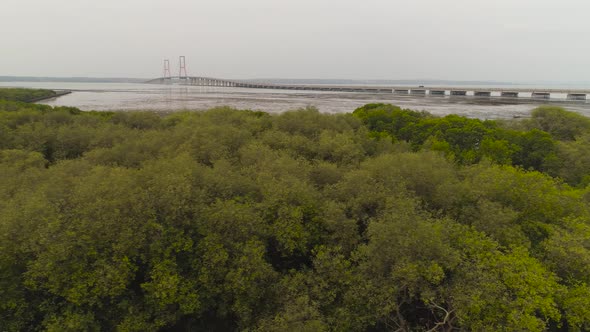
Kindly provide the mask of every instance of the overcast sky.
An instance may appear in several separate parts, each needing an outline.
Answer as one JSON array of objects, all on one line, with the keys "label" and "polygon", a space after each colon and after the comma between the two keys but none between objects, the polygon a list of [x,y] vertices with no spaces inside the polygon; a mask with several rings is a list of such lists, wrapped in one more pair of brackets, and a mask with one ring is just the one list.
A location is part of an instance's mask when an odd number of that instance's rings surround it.
[{"label": "overcast sky", "polygon": [[5,0],[0,0],[0,75],[40,76],[161,77],[163,59],[170,59],[173,74],[177,73],[178,55],[186,55],[189,75],[207,75],[226,78],[288,78],[425,79],[522,81],[590,81],[590,0],[361,0]]}]

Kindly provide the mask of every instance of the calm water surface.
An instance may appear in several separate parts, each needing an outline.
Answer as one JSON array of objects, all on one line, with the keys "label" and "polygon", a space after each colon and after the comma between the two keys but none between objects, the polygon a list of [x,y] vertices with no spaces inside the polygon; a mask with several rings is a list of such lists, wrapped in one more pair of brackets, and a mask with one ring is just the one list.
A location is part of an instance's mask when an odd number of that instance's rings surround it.
[{"label": "calm water surface", "polygon": [[390,103],[406,108],[417,110],[425,110],[437,115],[456,114],[484,119],[527,117],[532,109],[544,104],[558,105],[590,117],[590,101],[566,101],[564,96],[557,95],[558,99],[550,101],[531,100],[525,97],[517,100],[495,97],[484,99],[471,97],[429,96],[415,96],[387,94],[307,91],[250,89],[242,88],[202,87],[191,86],[114,83],[10,82],[0,82],[0,86],[24,87],[73,90],[71,94],[42,102],[54,106],[73,106],[85,110],[96,110],[100,111],[111,110],[119,111],[140,110],[167,112],[182,110],[203,110],[218,106],[229,106],[241,109],[259,110],[274,113],[311,106],[318,108],[321,112],[332,113],[342,113],[351,112],[356,108],[365,104],[377,102]]}]

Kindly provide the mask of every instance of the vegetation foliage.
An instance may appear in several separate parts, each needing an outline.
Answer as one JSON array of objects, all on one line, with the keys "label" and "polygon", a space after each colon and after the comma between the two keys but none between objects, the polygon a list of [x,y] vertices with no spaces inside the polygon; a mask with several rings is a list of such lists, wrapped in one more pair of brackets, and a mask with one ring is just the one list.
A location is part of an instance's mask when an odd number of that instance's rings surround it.
[{"label": "vegetation foliage", "polygon": [[267,113],[219,108],[203,112],[182,112],[163,117],[150,113],[81,112],[76,109],[1,101],[0,112],[0,330],[5,331],[158,331],[401,331],[409,330],[450,331],[454,329],[483,331],[562,330],[581,331],[590,329],[590,172],[588,119],[557,108],[539,108],[528,121],[505,123],[469,119],[453,115],[441,118],[382,104],[361,107],[352,114],[328,115],[309,108],[272,116]]},{"label": "vegetation foliage", "polygon": [[56,92],[52,90],[42,89],[33,89],[11,88],[0,88],[0,100],[16,101],[25,102],[29,102],[50,97],[55,96]]}]

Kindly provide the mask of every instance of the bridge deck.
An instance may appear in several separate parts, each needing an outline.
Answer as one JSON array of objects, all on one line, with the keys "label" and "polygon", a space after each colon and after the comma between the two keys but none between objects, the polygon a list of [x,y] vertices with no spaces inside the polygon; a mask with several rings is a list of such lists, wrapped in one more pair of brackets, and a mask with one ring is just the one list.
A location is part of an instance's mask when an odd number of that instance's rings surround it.
[{"label": "bridge deck", "polygon": [[229,87],[237,87],[267,89],[304,90],[327,91],[360,92],[391,92],[404,90],[413,91],[421,90],[425,92],[437,91],[435,92],[448,91],[450,95],[453,92],[481,92],[520,93],[553,93],[573,95],[586,95],[590,94],[590,89],[563,89],[549,88],[527,87],[518,88],[512,87],[474,87],[446,86],[426,86],[370,85],[336,85],[314,84],[281,84],[239,80],[232,80],[207,77],[188,77],[184,78],[174,77],[172,78],[159,78],[145,82],[154,84],[171,82],[173,78],[187,85]]}]

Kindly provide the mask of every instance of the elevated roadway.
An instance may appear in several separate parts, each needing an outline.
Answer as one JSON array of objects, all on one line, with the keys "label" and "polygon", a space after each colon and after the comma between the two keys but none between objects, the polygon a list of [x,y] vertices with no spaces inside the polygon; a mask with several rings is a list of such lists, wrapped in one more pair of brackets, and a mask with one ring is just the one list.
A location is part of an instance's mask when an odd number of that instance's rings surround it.
[{"label": "elevated roadway", "polygon": [[586,100],[588,94],[590,94],[590,89],[560,89],[521,87],[523,88],[507,87],[470,87],[448,86],[387,86],[365,85],[347,85],[289,84],[267,83],[253,81],[224,79],[208,77],[192,76],[185,77],[163,77],[144,82],[152,84],[170,84],[174,83],[195,86],[230,87],[234,87],[262,89],[299,90],[349,92],[388,93],[401,94],[442,96],[446,95],[455,96],[464,96],[471,95],[477,97],[491,97],[493,93],[499,93],[500,97],[513,98],[517,98],[522,93],[530,94],[531,98],[542,99],[550,99],[552,94],[558,94],[567,95],[567,99],[574,100]]}]

